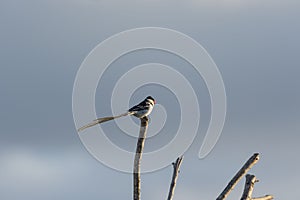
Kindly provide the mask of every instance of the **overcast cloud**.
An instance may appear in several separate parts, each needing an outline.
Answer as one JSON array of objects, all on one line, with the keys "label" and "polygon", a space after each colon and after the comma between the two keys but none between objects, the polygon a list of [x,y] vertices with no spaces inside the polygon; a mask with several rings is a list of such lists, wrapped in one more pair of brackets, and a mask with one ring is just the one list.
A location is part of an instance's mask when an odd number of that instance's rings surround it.
[{"label": "overcast cloud", "polygon": [[[187,64],[170,54],[154,51],[136,52],[118,60],[112,65],[106,76],[106,80],[115,80],[120,74],[119,69],[149,62],[165,63],[178,68],[185,66],[181,72],[190,77],[192,83],[200,83],[194,87],[201,92],[201,129],[194,143],[186,153],[175,194],[175,199],[214,199],[247,158],[255,152],[261,152],[261,160],[251,171],[261,181],[255,185],[254,195],[259,196],[271,193],[278,199],[300,199],[299,193],[296,188],[299,184],[299,156],[300,82],[299,54],[300,50],[299,1],[294,0],[280,1],[241,1],[237,0],[209,1],[113,1],[82,0],[50,1],[19,0],[13,1],[3,0],[0,4],[0,66],[1,120],[0,147],[0,199],[8,200],[65,199],[131,199],[132,179],[131,175],[118,172],[103,165],[97,161],[86,151],[77,134],[72,115],[72,91],[76,73],[87,54],[99,43],[114,34],[132,28],[151,26],[170,28],[185,33],[204,46],[219,68],[223,78],[227,94],[228,111],[224,130],[216,146],[206,159],[199,161],[197,154],[210,117],[209,98],[205,84],[189,69]],[[166,198],[172,168],[168,167],[157,172],[143,175],[142,198],[146,200]],[[122,136],[111,136],[112,141],[129,149],[134,149],[135,141]],[[104,87],[100,83],[96,99],[109,105],[109,96],[102,98],[102,93],[109,94],[112,83]],[[169,136],[161,136],[159,144],[150,139],[147,149],[154,149],[170,139]],[[240,183],[228,199],[239,199],[244,183]],[[98,114],[110,114],[110,109],[100,103],[96,105]],[[162,104],[168,102],[168,97],[175,97],[168,93],[165,97],[160,97]],[[131,101],[133,105],[143,93],[142,89]],[[104,128],[114,130],[115,126],[108,124]],[[150,92],[152,88],[144,88]],[[179,118],[171,117],[171,121]],[[157,94],[165,92],[161,90]]]}]

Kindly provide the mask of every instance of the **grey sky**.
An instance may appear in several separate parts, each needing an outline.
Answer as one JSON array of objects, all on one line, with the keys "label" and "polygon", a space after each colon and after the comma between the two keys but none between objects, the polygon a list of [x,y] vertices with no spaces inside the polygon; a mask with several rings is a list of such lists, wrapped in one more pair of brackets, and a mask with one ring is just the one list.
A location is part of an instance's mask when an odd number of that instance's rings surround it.
[{"label": "grey sky", "polygon": [[[270,193],[275,195],[276,199],[295,199],[300,198],[296,188],[299,178],[297,171],[300,162],[298,154],[299,150],[300,88],[299,48],[300,46],[299,1],[241,1],[237,0],[209,1],[121,1],[115,2],[91,0],[40,1],[2,0],[0,4],[0,65],[1,69],[0,78],[1,108],[0,117],[2,130],[0,134],[0,199],[14,200],[21,199],[131,199],[132,181],[131,175],[117,172],[102,165],[89,154],[81,143],[75,129],[72,116],[72,89],[77,70],[85,57],[96,45],[108,37],[121,31],[137,27],[156,26],[175,29],[188,35],[204,46],[216,63],[223,77],[227,94],[228,111],[224,130],[216,146],[206,159],[198,161],[197,154],[204,135],[200,133],[194,143],[186,154],[175,193],[175,199],[214,199],[247,158],[254,152],[261,152],[261,161],[251,170],[261,181],[255,186],[254,195],[258,196]],[[129,55],[115,62],[106,78],[113,81],[118,67],[124,66],[128,67],[147,62],[163,62],[178,68],[185,64],[173,56],[152,51],[145,51]],[[142,196],[144,200],[161,199],[166,197],[171,171],[171,166],[160,171],[143,175]],[[202,81],[196,88],[203,92],[200,105],[203,110],[201,128],[206,129],[210,111],[207,91]],[[135,142],[122,137],[111,136],[112,140],[128,149],[132,149]],[[169,136],[162,136],[159,144],[149,141],[149,149],[153,149],[169,139]],[[229,199],[239,199],[243,184],[241,183]],[[102,112],[109,114],[107,107],[97,104],[98,116]],[[101,84],[96,98],[109,103],[109,97],[101,98]],[[106,123],[105,128],[111,131],[114,127]],[[199,77],[192,77],[191,81],[199,81]],[[113,86],[109,85],[103,91],[107,92]],[[194,74],[188,69],[181,73]],[[162,97],[160,102],[167,102]],[[132,105],[137,100],[132,99]]]}]

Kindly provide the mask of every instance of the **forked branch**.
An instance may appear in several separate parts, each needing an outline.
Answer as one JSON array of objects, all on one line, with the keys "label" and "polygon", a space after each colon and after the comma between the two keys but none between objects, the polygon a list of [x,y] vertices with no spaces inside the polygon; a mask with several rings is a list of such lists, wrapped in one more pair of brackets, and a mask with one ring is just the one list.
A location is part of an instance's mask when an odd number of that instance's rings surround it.
[{"label": "forked branch", "polygon": [[252,194],[254,186],[255,183],[258,182],[258,181],[254,175],[247,174],[246,176],[246,180],[243,194],[241,200],[251,200],[252,198]]},{"label": "forked branch", "polygon": [[182,162],[183,158],[183,156],[181,156],[177,158],[175,162],[172,163],[173,167],[173,173],[171,182],[168,196],[167,200],[172,200],[173,198],[176,185],[178,177],[178,175],[180,171],[180,166]]}]

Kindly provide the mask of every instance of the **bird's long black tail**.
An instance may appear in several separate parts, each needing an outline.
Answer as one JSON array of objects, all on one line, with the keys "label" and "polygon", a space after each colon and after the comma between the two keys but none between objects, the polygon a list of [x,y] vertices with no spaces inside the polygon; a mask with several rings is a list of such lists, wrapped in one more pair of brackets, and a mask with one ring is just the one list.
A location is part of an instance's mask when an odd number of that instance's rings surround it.
[{"label": "bird's long black tail", "polygon": [[81,127],[77,130],[79,132],[87,128],[94,126],[98,124],[112,120],[118,118],[125,116],[134,114],[134,112],[128,112],[121,114],[122,115],[107,117],[99,118],[94,120],[90,123]]}]

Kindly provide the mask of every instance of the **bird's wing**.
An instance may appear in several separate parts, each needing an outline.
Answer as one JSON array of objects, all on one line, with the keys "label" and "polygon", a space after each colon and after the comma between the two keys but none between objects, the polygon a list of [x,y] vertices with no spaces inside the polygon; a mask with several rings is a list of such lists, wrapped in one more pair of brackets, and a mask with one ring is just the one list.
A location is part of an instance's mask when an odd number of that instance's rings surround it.
[{"label": "bird's wing", "polygon": [[144,101],[139,104],[134,106],[128,110],[130,112],[139,111],[147,108],[148,107],[150,106]]}]

